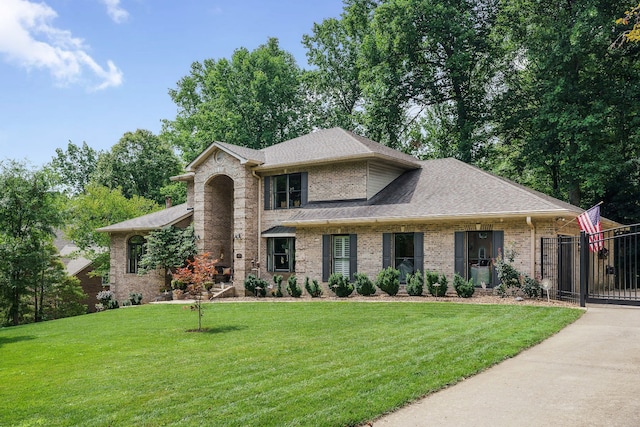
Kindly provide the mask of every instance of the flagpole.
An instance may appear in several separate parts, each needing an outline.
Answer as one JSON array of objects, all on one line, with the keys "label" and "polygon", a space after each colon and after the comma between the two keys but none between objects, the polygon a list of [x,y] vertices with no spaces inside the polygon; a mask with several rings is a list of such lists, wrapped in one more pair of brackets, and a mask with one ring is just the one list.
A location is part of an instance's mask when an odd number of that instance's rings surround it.
[{"label": "flagpole", "polygon": [[[558,231],[575,221],[576,221],[578,216],[577,216],[565,224],[561,227],[558,228]],[[585,211],[588,211],[594,208],[603,204],[604,202],[605,201],[600,201],[600,202]]]}]

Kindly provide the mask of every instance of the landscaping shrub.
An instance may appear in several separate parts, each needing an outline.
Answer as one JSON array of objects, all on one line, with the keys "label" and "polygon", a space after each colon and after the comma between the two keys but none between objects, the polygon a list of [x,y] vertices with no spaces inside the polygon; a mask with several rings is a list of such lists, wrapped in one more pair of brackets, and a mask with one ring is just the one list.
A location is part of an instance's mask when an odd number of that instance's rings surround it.
[{"label": "landscaping shrub", "polygon": [[362,273],[354,273],[355,281],[355,289],[358,294],[364,296],[369,296],[375,294],[376,291],[374,283],[369,278],[366,274]]},{"label": "landscaping shrub", "polygon": [[244,286],[247,291],[256,296],[262,296],[262,297],[266,296],[267,288],[268,284],[263,278],[259,278],[252,274],[249,274],[246,278],[244,282]]},{"label": "landscaping shrub", "polygon": [[272,291],[272,296],[277,297],[283,297],[283,293],[281,288],[282,284],[283,276],[281,275],[274,275],[273,278],[274,284],[275,282],[276,287],[274,291]]},{"label": "landscaping shrub", "polygon": [[294,274],[288,278],[287,283],[288,283],[287,287],[287,291],[289,295],[295,298],[299,298],[302,294],[302,290],[297,284],[297,278]]},{"label": "landscaping shrub", "polygon": [[[116,300],[114,295],[112,291],[108,290],[104,290],[99,292],[96,296],[102,306],[102,309],[114,309],[119,307],[118,301]],[[97,303],[96,306],[96,311],[103,311],[99,309]]]},{"label": "landscaping shrub", "polygon": [[463,277],[456,273],[454,276],[453,286],[458,296],[462,298],[469,298],[475,293],[475,288],[472,280],[465,280]]},{"label": "landscaping shrub", "polygon": [[540,283],[536,280],[530,277],[525,275],[523,283],[522,290],[525,295],[530,298],[536,298],[542,296],[542,289]]},{"label": "landscaping shrub", "polygon": [[437,273],[428,272],[427,275],[427,284],[429,292],[432,296],[438,297],[442,297],[446,295],[447,290],[448,286],[448,282],[446,277],[443,273],[440,277]]},{"label": "landscaping shrub", "polygon": [[143,297],[141,293],[130,293],[129,296],[129,301],[131,304],[132,305],[141,305],[141,302]]},{"label": "landscaping shrub", "polygon": [[305,288],[312,298],[320,297],[321,296],[323,292],[321,287],[316,279],[313,279],[311,282],[308,276],[306,277],[305,278]]},{"label": "landscaping shrub", "polygon": [[349,283],[348,279],[340,273],[332,273],[329,278],[328,281],[329,288],[335,293],[337,297],[347,297],[352,294],[354,288],[353,284]]},{"label": "landscaping shrub", "polygon": [[423,294],[424,286],[424,282],[423,277],[420,271],[417,271],[413,274],[408,274],[406,279],[407,281],[406,285],[406,289],[407,293],[411,296],[420,296]]},{"label": "landscaping shrub", "polygon": [[515,254],[512,253],[507,262],[499,251],[498,257],[495,259],[494,263],[499,281],[499,284],[494,288],[494,292],[501,297],[521,295],[524,295],[530,298],[538,297],[542,295],[541,287],[538,281],[516,270],[510,263],[513,262]]},{"label": "landscaping shrub", "polygon": [[390,266],[385,269],[381,270],[378,274],[376,280],[376,286],[386,293],[390,296],[393,296],[397,294],[399,290],[400,283],[399,279],[400,275],[400,271]]}]

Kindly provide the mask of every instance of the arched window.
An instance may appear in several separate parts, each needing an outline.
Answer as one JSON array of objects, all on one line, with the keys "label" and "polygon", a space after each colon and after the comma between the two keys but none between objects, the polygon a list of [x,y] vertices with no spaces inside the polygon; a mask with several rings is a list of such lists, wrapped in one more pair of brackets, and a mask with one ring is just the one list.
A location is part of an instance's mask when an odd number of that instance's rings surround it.
[{"label": "arched window", "polygon": [[138,269],[138,265],[142,256],[144,252],[144,248],[145,238],[139,235],[131,237],[128,241],[128,254],[127,273],[137,273]]}]

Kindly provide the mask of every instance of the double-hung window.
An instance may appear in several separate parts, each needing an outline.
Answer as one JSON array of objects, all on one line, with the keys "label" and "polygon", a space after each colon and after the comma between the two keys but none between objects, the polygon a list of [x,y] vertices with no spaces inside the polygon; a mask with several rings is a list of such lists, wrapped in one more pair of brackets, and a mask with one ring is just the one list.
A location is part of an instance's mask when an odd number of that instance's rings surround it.
[{"label": "double-hung window", "polygon": [[323,281],[328,281],[329,276],[333,273],[339,273],[346,277],[352,282],[354,275],[357,271],[357,235],[353,234],[341,234],[339,235],[323,235]]},{"label": "double-hung window", "polygon": [[295,237],[274,237],[267,240],[268,251],[267,256],[268,271],[273,272],[295,272]]},{"label": "double-hung window", "polygon": [[405,283],[408,274],[412,274],[419,270],[422,271],[424,262],[423,245],[424,233],[383,233],[383,268],[392,267],[400,271],[400,283]]},{"label": "double-hung window", "polygon": [[300,172],[298,173],[286,174],[266,177],[264,183],[265,199],[265,209],[284,209],[295,208],[303,206],[307,203],[307,172]]}]

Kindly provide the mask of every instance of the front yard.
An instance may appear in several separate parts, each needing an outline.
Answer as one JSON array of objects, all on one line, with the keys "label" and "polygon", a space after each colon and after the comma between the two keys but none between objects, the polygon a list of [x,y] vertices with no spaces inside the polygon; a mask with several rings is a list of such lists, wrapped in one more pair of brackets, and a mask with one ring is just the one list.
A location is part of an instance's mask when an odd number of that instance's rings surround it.
[{"label": "front yard", "polygon": [[341,301],[269,303],[265,302],[207,303],[203,321],[204,332],[185,332],[197,326],[197,315],[178,305],[146,305],[0,330],[0,425],[93,426],[229,425],[291,425],[332,426],[357,425],[486,368],[535,344],[579,318],[583,310],[559,307],[438,303],[366,302]]}]

